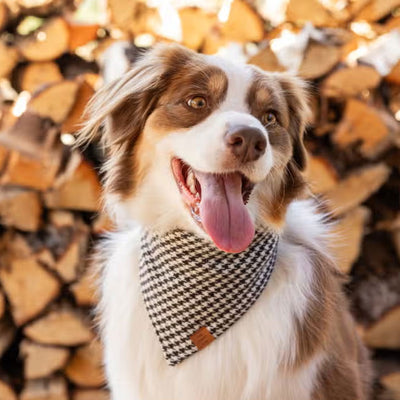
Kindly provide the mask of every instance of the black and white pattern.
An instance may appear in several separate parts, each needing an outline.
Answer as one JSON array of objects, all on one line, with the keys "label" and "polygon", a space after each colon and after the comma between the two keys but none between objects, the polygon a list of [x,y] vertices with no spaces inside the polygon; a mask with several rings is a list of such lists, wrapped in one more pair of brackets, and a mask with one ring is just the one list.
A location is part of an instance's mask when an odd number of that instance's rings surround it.
[{"label": "black and white pattern", "polygon": [[146,307],[162,347],[164,355],[169,365],[176,365],[198,350],[189,337],[204,326],[216,338],[236,322],[255,302],[266,286],[275,265],[277,251],[278,235],[266,230],[257,230],[252,243],[246,251],[238,254],[230,254],[217,249],[213,244],[190,232],[179,230],[174,230],[162,235],[148,232],[143,234],[141,242],[140,281]]}]

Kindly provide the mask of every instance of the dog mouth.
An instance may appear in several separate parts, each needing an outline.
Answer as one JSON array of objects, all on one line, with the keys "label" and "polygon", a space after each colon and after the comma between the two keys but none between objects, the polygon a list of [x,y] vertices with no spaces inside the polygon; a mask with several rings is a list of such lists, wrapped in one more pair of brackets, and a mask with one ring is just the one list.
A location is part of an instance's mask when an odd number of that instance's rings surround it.
[{"label": "dog mouth", "polygon": [[226,252],[237,253],[245,250],[250,244],[254,236],[254,225],[246,206],[255,185],[245,176],[239,172],[234,172],[219,174],[198,171],[178,158],[173,158],[171,164],[172,170],[182,198],[196,223],[209,235],[217,247]]}]

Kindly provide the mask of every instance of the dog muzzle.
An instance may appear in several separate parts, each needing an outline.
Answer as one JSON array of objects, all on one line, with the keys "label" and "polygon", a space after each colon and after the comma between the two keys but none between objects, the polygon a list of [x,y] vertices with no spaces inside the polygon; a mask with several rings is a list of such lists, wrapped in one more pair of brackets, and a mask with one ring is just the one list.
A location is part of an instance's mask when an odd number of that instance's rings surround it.
[{"label": "dog muzzle", "polygon": [[211,243],[189,231],[175,230],[162,235],[148,231],[143,234],[141,240],[140,282],[146,308],[161,345],[165,357],[169,365],[174,366],[208,345],[227,330],[246,313],[256,301],[266,287],[275,265],[278,245],[278,235],[268,230],[262,229],[256,231],[255,237],[247,250],[237,254],[226,253],[218,249]]}]

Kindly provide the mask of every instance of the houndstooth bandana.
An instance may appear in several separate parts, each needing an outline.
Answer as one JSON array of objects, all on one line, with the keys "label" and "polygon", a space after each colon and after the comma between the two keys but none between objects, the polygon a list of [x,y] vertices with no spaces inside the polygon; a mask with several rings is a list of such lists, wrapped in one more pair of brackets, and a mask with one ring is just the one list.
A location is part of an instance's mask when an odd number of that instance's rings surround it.
[{"label": "houndstooth bandana", "polygon": [[248,249],[238,254],[226,253],[216,248],[213,244],[194,234],[186,231],[176,230],[160,235],[155,233],[145,232],[141,240],[140,278],[142,292],[147,310],[161,345],[165,357],[169,365],[173,366],[205,347],[229,328],[253,305],[266,286],[275,265],[278,241],[278,235],[264,229],[256,232],[254,239]]}]

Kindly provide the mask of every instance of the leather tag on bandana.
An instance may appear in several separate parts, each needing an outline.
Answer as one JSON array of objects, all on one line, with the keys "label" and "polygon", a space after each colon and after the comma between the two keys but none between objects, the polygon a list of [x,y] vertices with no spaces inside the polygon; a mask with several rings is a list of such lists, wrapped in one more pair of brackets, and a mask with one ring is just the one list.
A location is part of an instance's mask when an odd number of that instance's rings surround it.
[{"label": "leather tag on bandana", "polygon": [[195,333],[190,336],[192,343],[196,346],[198,350],[201,350],[208,346],[211,342],[215,340],[215,338],[206,327],[200,327],[202,328],[198,329]]}]

